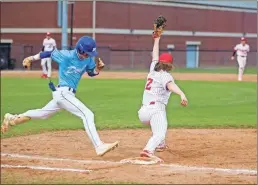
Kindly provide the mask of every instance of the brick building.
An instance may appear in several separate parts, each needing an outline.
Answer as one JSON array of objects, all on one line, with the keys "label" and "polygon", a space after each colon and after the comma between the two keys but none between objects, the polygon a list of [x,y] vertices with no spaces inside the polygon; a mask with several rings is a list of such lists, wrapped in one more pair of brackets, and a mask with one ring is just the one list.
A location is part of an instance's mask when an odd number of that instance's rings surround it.
[{"label": "brick building", "polygon": [[[76,1],[74,5],[74,27],[73,42],[75,43],[80,36],[85,35],[95,35],[99,47],[99,51],[110,68],[146,68],[150,59],[150,52],[152,48],[152,41],[151,36],[153,25],[153,20],[162,13],[168,20],[166,30],[161,41],[161,49],[166,50],[172,47],[176,61],[176,65],[183,67],[187,65],[187,49],[192,48],[199,50],[195,57],[199,59],[192,64],[199,67],[212,66],[225,66],[236,65],[229,61],[234,46],[240,42],[240,37],[245,36],[253,52],[251,52],[248,59],[249,65],[255,65],[257,61],[256,57],[257,43],[257,11],[253,9],[216,6],[174,2],[164,2],[126,1],[120,2],[96,1],[96,20],[94,21],[93,1]],[[17,67],[21,66],[21,59],[27,55],[40,51],[42,45],[42,41],[47,31],[51,32],[56,41],[58,46],[61,46],[61,28],[57,26],[57,1],[52,0],[33,2],[29,0],[21,2],[14,1],[3,2],[1,6],[1,36],[2,42],[12,42],[11,57],[17,59]],[[68,28],[70,20],[70,5],[68,5]],[[39,62],[36,67],[40,66]]]}]

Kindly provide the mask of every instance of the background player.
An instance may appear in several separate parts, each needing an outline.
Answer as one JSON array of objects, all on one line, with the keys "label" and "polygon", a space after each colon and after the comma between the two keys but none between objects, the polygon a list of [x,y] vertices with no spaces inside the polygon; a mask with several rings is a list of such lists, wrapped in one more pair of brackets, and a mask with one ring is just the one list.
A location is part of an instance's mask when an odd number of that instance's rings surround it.
[{"label": "background player", "polygon": [[[50,56],[49,58],[44,58],[41,60],[41,64],[43,73],[41,76],[43,78],[51,77],[51,73],[52,69],[51,64],[52,60]],[[56,47],[56,42],[52,37],[51,39],[51,35],[50,32],[47,32],[46,37],[43,41],[43,46],[42,51],[51,51],[55,49]],[[46,65],[47,63],[47,67],[46,69]]]},{"label": "background player", "polygon": [[32,61],[50,57],[59,64],[59,84],[56,88],[53,83],[50,83],[50,87],[53,92],[53,98],[47,105],[40,109],[29,110],[24,113],[17,115],[13,115],[8,113],[4,116],[4,120],[1,129],[2,133],[6,132],[10,125],[12,126],[20,124],[28,121],[31,119],[43,119],[47,118],[63,108],[82,119],[85,129],[96,151],[97,155],[101,156],[118,146],[118,141],[110,144],[106,144],[101,141],[95,127],[94,119],[94,115],[91,110],[86,107],[80,100],[75,97],[76,90],[80,79],[83,74],[87,72],[89,76],[94,76],[99,74],[100,70],[104,67],[104,63],[99,59],[97,63],[91,58],[97,55],[95,39],[94,41],[91,37],[83,36],[85,37],[80,38],[76,45],[74,50],[60,50],[55,49],[54,51],[46,52],[42,52],[34,56],[27,57],[23,62],[23,66],[28,67]]},{"label": "background player", "polygon": [[246,44],[246,40],[243,36],[241,39],[241,43],[236,45],[234,48],[234,51],[232,56],[231,59],[234,60],[234,57],[236,53],[237,55],[237,61],[239,66],[238,73],[238,81],[242,81],[242,79],[244,72],[245,67],[247,58],[247,54],[250,50],[250,48],[248,44]]},{"label": "background player", "polygon": [[[160,36],[162,31],[162,27],[161,29],[155,29],[154,36],[153,56],[149,74],[148,74],[146,83],[143,95],[142,106],[138,112],[138,114],[140,121],[151,126],[151,129],[153,134],[152,136],[143,150],[140,154],[141,158],[142,157],[154,158],[161,162],[162,160],[154,155],[155,149],[158,148],[165,147],[165,139],[167,128],[166,106],[168,102],[171,92],[178,94],[181,98],[181,105],[187,107],[188,101],[185,95],[175,83],[173,78],[169,72],[172,68],[173,58],[169,53],[162,53],[159,57],[159,44]],[[159,145],[163,145],[159,147]]]}]

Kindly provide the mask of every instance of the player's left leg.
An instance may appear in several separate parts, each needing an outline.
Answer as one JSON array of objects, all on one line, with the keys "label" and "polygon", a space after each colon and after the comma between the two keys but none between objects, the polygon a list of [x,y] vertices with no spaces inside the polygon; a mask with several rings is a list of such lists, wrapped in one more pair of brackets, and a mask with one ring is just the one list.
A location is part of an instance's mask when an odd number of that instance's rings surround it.
[{"label": "player's left leg", "polygon": [[245,69],[246,65],[246,62],[247,58],[245,56],[243,59],[243,70],[242,77],[244,74]]},{"label": "player's left leg", "polygon": [[92,143],[94,147],[97,154],[97,155],[102,156],[113,149],[118,146],[118,141],[117,141],[113,143],[106,143],[102,142],[96,129],[94,121],[94,116],[93,112],[89,109],[78,99],[75,96],[72,92],[68,92],[62,91],[60,92],[61,96],[58,102],[59,105],[66,110],[79,117],[82,119],[86,132]]},{"label": "player's left leg", "polygon": [[42,78],[46,78],[47,76],[46,62],[47,60],[46,59],[42,59],[41,61],[42,71],[43,72],[41,76]]},{"label": "player's left leg", "polygon": [[138,112],[138,116],[140,121],[144,124],[146,125],[150,125],[151,113],[153,112],[145,106],[142,106]]},{"label": "player's left leg", "polygon": [[238,56],[237,59],[239,67],[238,72],[238,81],[242,81],[243,73],[244,73],[245,63],[245,57]]},{"label": "player's left leg", "polygon": [[52,59],[51,58],[47,58],[47,77],[51,78],[49,77],[51,77],[52,69],[51,62],[52,64]]},{"label": "player's left leg", "polygon": [[157,147],[155,151],[158,152],[162,152],[168,149],[169,149],[168,144],[167,146],[164,139]]}]

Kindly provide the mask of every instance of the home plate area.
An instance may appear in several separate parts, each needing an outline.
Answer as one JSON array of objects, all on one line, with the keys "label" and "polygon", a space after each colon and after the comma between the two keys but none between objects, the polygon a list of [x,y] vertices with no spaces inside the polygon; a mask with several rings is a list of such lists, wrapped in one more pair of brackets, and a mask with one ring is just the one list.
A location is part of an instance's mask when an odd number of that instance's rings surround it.
[{"label": "home plate area", "polygon": [[240,174],[253,175],[257,175],[257,170],[241,169],[231,169],[219,168],[197,167],[183,166],[181,165],[160,163],[154,158],[139,157],[127,158],[117,162],[113,161],[91,160],[81,160],[65,158],[58,158],[38,156],[31,155],[13,154],[1,153],[1,168],[20,168],[38,170],[61,171],[80,172],[84,172],[88,173],[92,171],[97,170],[113,168],[119,167],[123,165],[129,164],[148,165],[152,165],[157,164],[160,166],[165,167],[173,171],[193,171],[214,172],[218,172],[232,174]]},{"label": "home plate area", "polygon": [[129,158],[121,160],[120,162],[124,164],[128,163],[133,164],[148,165],[156,164],[159,163],[159,160],[155,159],[155,158],[139,157],[132,157],[134,158]]}]

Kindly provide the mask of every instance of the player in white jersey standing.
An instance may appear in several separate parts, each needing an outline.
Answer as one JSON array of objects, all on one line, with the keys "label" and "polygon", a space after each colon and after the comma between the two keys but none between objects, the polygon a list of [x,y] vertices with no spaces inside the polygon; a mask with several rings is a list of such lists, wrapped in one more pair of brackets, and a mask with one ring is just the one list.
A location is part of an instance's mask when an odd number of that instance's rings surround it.
[{"label": "player in white jersey standing", "polygon": [[250,48],[248,44],[247,45],[246,40],[243,36],[241,39],[241,43],[236,45],[234,48],[234,51],[232,56],[231,59],[234,60],[235,53],[236,55],[237,53],[237,61],[239,66],[238,73],[238,81],[242,81],[243,76],[246,63],[247,59],[247,54],[250,50]]},{"label": "player in white jersey standing", "polygon": [[143,150],[140,154],[141,157],[145,157],[157,159],[161,163],[163,160],[154,155],[155,150],[162,149],[166,148],[165,140],[167,129],[168,124],[166,114],[166,106],[168,102],[171,92],[178,94],[181,98],[181,105],[187,107],[188,101],[185,95],[175,83],[173,78],[169,72],[173,67],[173,58],[171,54],[167,53],[162,53],[159,57],[159,43],[160,37],[162,30],[157,29],[153,34],[154,40],[153,52],[152,57],[152,62],[150,67],[150,71],[147,77],[147,81],[145,87],[143,95],[142,105],[138,113],[139,118],[141,122],[150,126],[153,134],[147,143],[147,144]]},{"label": "player in white jersey standing", "polygon": [[[52,59],[49,57],[50,58],[45,58],[41,60],[41,64],[43,73],[41,76],[43,78],[50,78],[51,76],[52,67],[51,66]],[[42,52],[47,51],[51,51],[55,49],[56,45],[56,41],[52,38],[51,39],[51,35],[50,32],[47,32],[46,37],[43,41],[43,45]],[[46,67],[47,64],[47,69]]]}]

